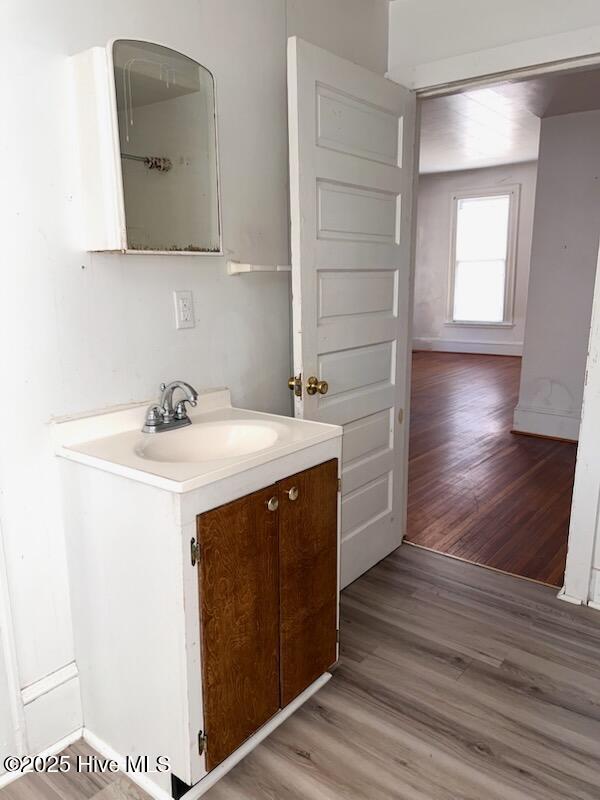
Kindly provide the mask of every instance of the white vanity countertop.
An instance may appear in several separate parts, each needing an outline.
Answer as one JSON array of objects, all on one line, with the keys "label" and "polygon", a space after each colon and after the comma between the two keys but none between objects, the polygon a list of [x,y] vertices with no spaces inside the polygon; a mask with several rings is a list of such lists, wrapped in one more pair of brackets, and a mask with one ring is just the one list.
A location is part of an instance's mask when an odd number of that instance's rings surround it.
[{"label": "white vanity countertop", "polygon": [[[177,493],[184,493],[342,435],[342,427],[276,415],[232,408],[229,389],[201,393],[196,408],[189,409],[192,425],[173,431],[150,434],[141,433],[148,402],[89,416],[55,421],[53,427],[56,454],[61,457]],[[204,454],[210,446],[210,434],[219,436],[230,420],[240,428],[245,442],[248,437],[268,435],[268,444],[249,453],[205,458]],[[185,460],[178,460],[178,451],[188,449],[195,436],[198,442],[192,459],[188,454]],[[158,451],[157,460],[153,460],[154,451]],[[204,430],[208,432],[208,438],[203,438]],[[199,426],[209,423],[205,430]]]}]

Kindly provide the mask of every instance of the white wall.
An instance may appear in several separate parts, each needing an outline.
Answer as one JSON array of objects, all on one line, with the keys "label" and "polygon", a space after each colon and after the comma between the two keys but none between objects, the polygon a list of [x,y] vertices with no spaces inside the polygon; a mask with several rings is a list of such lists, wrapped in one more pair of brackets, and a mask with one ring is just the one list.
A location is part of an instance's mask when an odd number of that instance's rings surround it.
[{"label": "white wall", "polygon": [[600,4],[594,0],[572,0],[567,4],[562,0],[505,0],[501,3],[490,0],[394,0],[390,5],[389,48],[389,71],[391,77],[410,87],[418,88],[600,52]]},{"label": "white wall", "polygon": [[349,60],[382,74],[386,72],[388,63],[388,34],[389,4],[387,0],[287,0],[288,29],[291,35],[296,35]]},{"label": "white wall", "polygon": [[[520,355],[523,343],[537,166],[535,162],[475,170],[423,175],[419,178],[413,343],[415,349]],[[503,185],[520,184],[520,208],[518,228],[515,288],[514,326],[508,328],[447,325],[448,289],[451,239],[451,196],[455,191],[498,188],[501,192]]]},{"label": "white wall", "polygon": [[514,428],[518,430],[573,439],[578,438],[600,228],[600,111],[595,111],[542,119],[527,314],[519,403],[514,415]]},{"label": "white wall", "polygon": [[[156,396],[159,381],[182,377],[201,387],[230,385],[235,404],[282,413],[290,413],[289,285],[286,274],[227,277],[224,258],[206,257],[91,255],[77,250],[78,202],[75,141],[69,86],[68,56],[117,36],[154,40],[189,54],[214,72],[217,83],[224,242],[226,256],[261,263],[285,263],[289,260],[286,93],[286,0],[176,0],[166,5],[156,0],[55,0],[25,0],[5,10],[0,39],[6,63],[19,66],[1,73],[5,125],[0,127],[2,153],[3,286],[0,295],[0,341],[4,386],[0,396],[0,413],[4,422],[0,455],[0,517],[9,577],[20,681],[25,693],[30,751],[44,748],[81,724],[72,638],[56,463],[51,450],[48,422],[51,418]],[[301,24],[303,4],[290,2],[290,31],[304,36],[348,53],[367,66],[384,68],[387,33],[380,0],[362,0],[362,14],[353,17],[341,0],[319,1],[306,6],[308,22]],[[174,330],[172,290],[193,289],[197,324],[194,330]]]}]

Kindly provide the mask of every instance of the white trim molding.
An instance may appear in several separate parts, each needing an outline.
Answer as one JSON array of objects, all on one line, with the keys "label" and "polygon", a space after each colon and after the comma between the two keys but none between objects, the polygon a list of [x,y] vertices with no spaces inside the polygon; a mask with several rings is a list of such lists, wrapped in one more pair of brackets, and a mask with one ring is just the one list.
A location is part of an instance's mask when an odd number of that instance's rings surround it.
[{"label": "white trim molding", "polygon": [[[387,76],[426,96],[447,93],[461,86],[472,88],[498,82],[500,74],[506,80],[517,78],[536,77],[541,74],[563,71],[569,69],[595,66],[599,63],[598,44],[600,40],[600,25],[524,40],[414,65],[394,61],[396,54],[390,47],[390,63]],[[390,38],[393,34],[393,29],[390,25]]]},{"label": "white trim molding", "polygon": [[162,789],[151,779],[147,777],[146,773],[131,771],[126,771],[126,761],[125,756],[119,753],[94,733],[84,727],[82,734],[84,741],[94,750],[100,754],[103,758],[113,760],[118,764],[121,771],[125,775],[151,797],[155,800],[172,800],[171,795]]},{"label": "white trim molding", "polygon": [[[591,599],[596,604],[600,599],[594,567],[594,556],[599,534],[600,520],[600,426],[598,422],[600,414],[600,274],[597,269],[595,286],[581,420],[581,430],[576,465],[564,584],[565,594],[580,599],[586,604]],[[590,587],[594,576],[594,588]]]},{"label": "white trim molding", "polygon": [[18,752],[14,755],[25,755],[28,751],[27,733],[24,709],[20,691],[20,682],[9,589],[8,574],[2,535],[2,530],[0,526],[0,650],[4,656],[5,666],[7,676],[10,707],[9,712],[11,716],[16,745]]},{"label": "white trim molding", "polygon": [[507,329],[514,328],[516,324],[512,321],[502,322],[481,322],[459,321],[450,320],[444,322],[444,326],[467,329],[473,328],[480,329]]},{"label": "white trim molding", "polygon": [[517,432],[575,441],[579,440],[580,420],[579,415],[544,407],[528,406],[520,404],[515,408],[513,420],[513,430]]},{"label": "white trim molding", "polygon": [[413,350],[422,350],[442,352],[517,356],[521,356],[523,349],[523,342],[509,342],[448,340],[440,338],[413,338]]},{"label": "white trim molding", "polygon": [[593,568],[591,572],[591,577],[589,593],[590,598],[587,602],[583,599],[566,594],[564,586],[556,596],[561,600],[577,605],[586,605],[593,610],[600,611],[600,569]]},{"label": "white trim molding", "polygon": [[600,570],[596,568],[592,568],[591,574],[590,587],[588,606],[596,610],[600,610]]},{"label": "white trim molding", "polygon": [[[34,757],[47,758],[61,752],[75,742],[82,738],[84,731],[80,728],[75,730],[67,736],[60,739],[44,750],[36,753]],[[22,772],[13,772],[0,775],[0,789],[1,789],[18,779],[24,776]]]},{"label": "white trim molding", "polygon": [[74,661],[47,675],[41,679],[23,688],[21,694],[24,705],[27,705],[44,695],[69,681],[78,677],[78,670]]},{"label": "white trim molding", "polygon": [[[323,687],[333,676],[328,672],[320,676],[299,695],[270,719],[228,757],[206,775],[182,796],[182,800],[197,800],[211,788],[283,722],[287,719],[311,697]],[[104,757],[115,760],[123,772],[127,763],[124,756],[118,752],[88,729],[83,728],[83,738],[90,746]],[[171,795],[164,790],[144,773],[130,771],[125,773],[128,777],[155,800],[172,800]]]},{"label": "white trim molding", "polygon": [[557,593],[557,599],[561,600],[570,604],[579,606],[583,604],[581,599],[571,596],[566,594],[564,587]]},{"label": "white trim molding", "polygon": [[61,740],[65,735],[70,736],[76,731],[81,729],[83,725],[80,686],[78,671],[74,661],[70,663],[21,690],[21,694],[28,734],[29,752],[39,752],[51,746],[53,742]]}]

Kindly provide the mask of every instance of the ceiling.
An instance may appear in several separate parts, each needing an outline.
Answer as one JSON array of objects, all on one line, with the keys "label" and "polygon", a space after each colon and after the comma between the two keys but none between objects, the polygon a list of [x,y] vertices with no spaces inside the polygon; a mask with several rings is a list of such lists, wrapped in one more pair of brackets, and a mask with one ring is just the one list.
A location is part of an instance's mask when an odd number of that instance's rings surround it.
[{"label": "ceiling", "polygon": [[538,155],[540,118],[600,109],[600,68],[561,74],[554,73],[531,79],[499,84],[481,89],[422,101],[421,110],[421,149],[420,172],[425,173],[462,170],[535,160]]}]

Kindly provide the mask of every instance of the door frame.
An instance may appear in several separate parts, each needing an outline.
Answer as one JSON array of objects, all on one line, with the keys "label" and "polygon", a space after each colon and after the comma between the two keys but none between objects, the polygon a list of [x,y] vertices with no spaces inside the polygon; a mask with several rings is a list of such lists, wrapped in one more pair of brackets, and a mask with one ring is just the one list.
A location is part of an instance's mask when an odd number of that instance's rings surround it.
[{"label": "door frame", "polygon": [[[600,601],[596,603],[590,600],[594,552],[598,530],[600,534],[600,458],[593,458],[598,451],[598,443],[594,437],[593,415],[600,416],[600,252],[599,248],[586,369],[586,382],[584,390],[574,489],[569,528],[567,559],[563,586],[558,593],[558,598],[577,605],[588,604],[600,610]],[[410,270],[409,325],[413,327],[414,287],[416,260],[416,236],[419,166],[419,150],[421,127],[420,101],[429,98],[447,96],[517,79],[522,80],[552,73],[570,73],[600,66],[600,53],[556,61],[552,61],[421,88],[414,90],[417,100],[415,140],[415,171],[412,216],[412,246]],[[412,376],[411,363],[409,358],[405,424],[410,425],[410,389]],[[405,472],[406,481],[408,477],[408,449],[409,435],[406,435]],[[408,498],[408,486],[406,482],[405,495]]]},{"label": "door frame", "polygon": [[[15,755],[20,756],[28,754],[28,746],[24,705],[22,697],[17,656],[16,641],[12,614],[7,564],[1,526],[0,528],[0,654],[4,659],[9,697],[9,713],[13,728],[17,751]],[[0,788],[14,779],[16,774],[6,773],[0,776]]]}]

